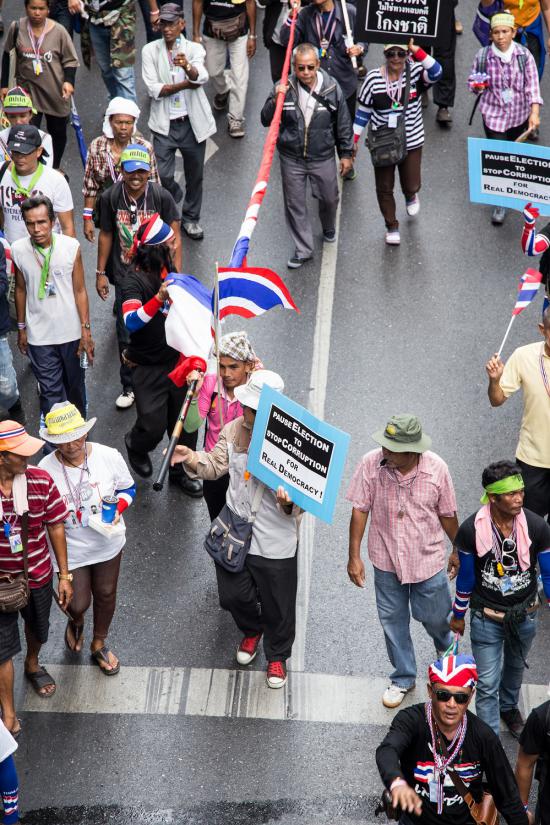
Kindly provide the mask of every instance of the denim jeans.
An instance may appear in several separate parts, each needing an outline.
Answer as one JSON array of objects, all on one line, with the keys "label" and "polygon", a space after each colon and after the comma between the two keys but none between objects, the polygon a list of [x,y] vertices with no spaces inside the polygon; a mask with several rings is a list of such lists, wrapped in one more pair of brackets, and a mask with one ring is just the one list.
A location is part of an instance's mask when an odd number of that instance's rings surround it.
[{"label": "denim jeans", "polygon": [[447,575],[444,569],[425,581],[411,584],[402,584],[394,573],[379,570],[375,566],[374,571],[375,592],[378,614],[384,632],[388,656],[394,669],[390,676],[392,683],[404,688],[411,688],[416,682],[416,660],[410,632],[410,615],[422,624],[433,640],[437,652],[445,651],[451,644],[452,640],[449,624],[452,603]]},{"label": "denim jeans", "polygon": [[7,334],[0,337],[0,407],[8,410],[17,402],[19,395],[16,373],[13,364],[12,354]]},{"label": "denim jeans", "polygon": [[[476,693],[476,714],[498,734],[500,727],[500,712],[517,708],[524,670],[524,665],[519,652],[504,638],[504,625],[486,618],[475,610],[471,616],[470,632],[472,652],[477,664],[478,674],[478,683]],[[531,613],[518,627],[523,657],[527,657],[536,633],[537,623],[537,613]]]},{"label": "denim jeans", "polygon": [[99,25],[89,25],[90,36],[95,56],[111,99],[118,96],[132,100],[136,102],[134,67],[114,68],[111,64],[111,32],[110,27]]}]

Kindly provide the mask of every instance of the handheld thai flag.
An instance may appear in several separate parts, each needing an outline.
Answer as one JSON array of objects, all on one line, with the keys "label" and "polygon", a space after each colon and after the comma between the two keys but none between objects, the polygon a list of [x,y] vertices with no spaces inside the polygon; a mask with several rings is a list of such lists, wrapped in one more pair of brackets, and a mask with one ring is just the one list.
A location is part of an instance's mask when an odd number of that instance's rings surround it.
[{"label": "handheld thai flag", "polygon": [[183,386],[188,373],[195,368],[204,372],[212,346],[212,291],[208,289],[197,279],[189,274],[170,273],[165,281],[171,301],[165,325],[166,343],[182,354],[180,360],[169,376],[176,386]]},{"label": "handheld thai flag", "polygon": [[[219,284],[218,318],[221,320],[230,315],[237,315],[248,318],[258,316],[271,309],[278,306],[299,312],[288,289],[280,277],[274,272],[265,268],[218,268]],[[213,295],[212,311],[215,312]]]},{"label": "handheld thai flag", "polygon": [[496,357],[499,358],[512,326],[514,320],[529,304],[535,296],[542,281],[543,276],[539,271],[532,269],[528,269],[522,276],[520,280],[518,293],[515,304],[509,324]]},{"label": "handheld thai flag", "polygon": [[87,155],[87,147],[82,128],[79,114],[76,107],[73,96],[71,97],[71,123],[74,129],[77,141],[79,151],[83,165],[84,166],[86,165]]}]

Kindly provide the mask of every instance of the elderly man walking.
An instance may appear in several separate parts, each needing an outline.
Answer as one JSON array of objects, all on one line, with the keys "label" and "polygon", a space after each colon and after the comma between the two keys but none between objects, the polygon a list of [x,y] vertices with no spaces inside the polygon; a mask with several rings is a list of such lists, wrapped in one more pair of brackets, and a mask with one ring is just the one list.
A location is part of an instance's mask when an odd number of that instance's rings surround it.
[{"label": "elderly man walking", "polygon": [[290,269],[298,268],[313,257],[313,235],[307,209],[306,188],[309,180],[313,197],[319,202],[319,214],[325,243],[334,243],[336,239],[335,222],[339,198],[335,157],[335,149],[340,157],[340,174],[345,177],[352,169],[353,130],[344,94],[337,81],[321,69],[317,49],[307,42],[296,47],[293,59],[294,72],[289,78],[287,86],[277,85],[264,105],[261,114],[261,123],[269,127],[274,116],[277,95],[281,90],[285,95],[280,132],[277,143],[280,159],[286,221],[295,247],[294,253],[287,263]]},{"label": "elderly man walking", "polygon": [[411,615],[421,623],[432,638],[438,653],[445,652],[452,642],[449,626],[451,598],[445,567],[445,533],[452,543],[458,528],[456,499],[452,480],[446,463],[430,449],[432,439],[423,433],[420,420],[413,414],[394,415],[382,430],[375,432],[371,438],[382,447],[364,454],[354,474],[347,495],[353,506],[350,528],[348,574],[352,582],[361,588],[366,586],[365,566],[361,558],[361,545],[370,512],[371,520],[368,537],[368,554],[374,568],[374,585],[378,614],[384,634],[389,658],[393,667],[390,684],[381,699],[386,707],[397,707],[414,687],[417,673],[415,655],[409,628]]}]

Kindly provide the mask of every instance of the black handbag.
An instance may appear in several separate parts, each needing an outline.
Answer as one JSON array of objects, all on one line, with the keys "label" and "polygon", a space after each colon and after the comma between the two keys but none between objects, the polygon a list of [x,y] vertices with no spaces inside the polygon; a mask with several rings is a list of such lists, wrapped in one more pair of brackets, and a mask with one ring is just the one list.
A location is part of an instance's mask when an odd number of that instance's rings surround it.
[{"label": "black handbag", "polygon": [[214,562],[229,572],[237,573],[243,570],[246,558],[250,548],[254,522],[266,487],[258,481],[258,485],[253,500],[250,518],[246,519],[238,515],[226,504],[212,523],[204,541],[204,548]]},{"label": "black handbag", "polygon": [[407,147],[405,118],[410,96],[410,66],[407,61],[405,69],[406,73],[406,81],[403,108],[403,112],[399,115],[396,127],[383,126],[377,129],[373,129],[372,118],[368,125],[368,135],[366,143],[370,151],[373,167],[383,167],[399,165],[407,156],[408,152]]}]

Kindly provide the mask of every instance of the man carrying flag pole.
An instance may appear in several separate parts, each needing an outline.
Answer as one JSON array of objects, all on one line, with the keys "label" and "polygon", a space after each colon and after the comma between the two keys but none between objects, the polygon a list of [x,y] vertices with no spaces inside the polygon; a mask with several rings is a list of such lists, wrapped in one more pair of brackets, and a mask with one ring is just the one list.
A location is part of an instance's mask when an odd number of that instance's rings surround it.
[{"label": "man carrying flag pole", "polygon": [[537,325],[543,340],[517,348],[504,365],[498,352],[487,362],[486,369],[489,380],[488,393],[491,406],[500,407],[516,390],[523,389],[523,412],[516,454],[517,461],[521,468],[525,488],[524,507],[544,517],[550,515],[550,309],[546,308],[542,323]]}]

